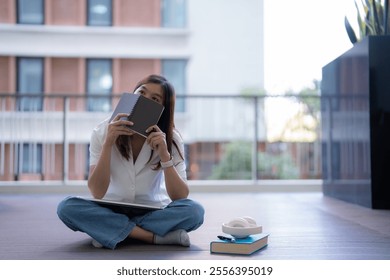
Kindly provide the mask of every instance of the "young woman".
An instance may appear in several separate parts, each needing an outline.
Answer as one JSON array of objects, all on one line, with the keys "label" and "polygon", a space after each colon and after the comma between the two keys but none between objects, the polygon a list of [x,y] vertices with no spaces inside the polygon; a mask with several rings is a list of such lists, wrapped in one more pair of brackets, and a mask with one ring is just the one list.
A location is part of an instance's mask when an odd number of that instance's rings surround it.
[{"label": "young woman", "polygon": [[108,118],[101,123],[93,130],[90,146],[90,168],[88,182],[88,188],[94,198],[120,198],[131,202],[167,206],[161,210],[156,210],[140,215],[131,215],[124,213],[119,213],[90,201],[75,197],[69,197],[63,200],[58,206],[57,213],[60,219],[72,230],[84,232],[93,238],[92,244],[96,247],[103,247],[115,249],[118,244],[128,238],[134,239],[153,244],[173,244],[185,246],[190,246],[190,241],[187,232],[197,229],[203,223],[204,211],[203,206],[188,198],[189,190],[187,182],[183,142],[174,125],[175,92],[173,87],[163,76],[151,75],[140,81],[136,87],[134,92],[142,95],[164,105],[165,109],[157,125],[148,128],[149,135],[146,139],[131,130],[132,122],[125,120],[126,114],[118,114],[110,123]]}]

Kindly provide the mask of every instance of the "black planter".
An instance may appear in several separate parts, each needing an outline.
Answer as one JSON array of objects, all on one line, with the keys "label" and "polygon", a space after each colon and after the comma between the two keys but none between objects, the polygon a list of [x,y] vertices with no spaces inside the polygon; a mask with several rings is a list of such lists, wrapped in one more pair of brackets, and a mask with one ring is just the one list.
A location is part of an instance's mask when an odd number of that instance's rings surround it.
[{"label": "black planter", "polygon": [[390,209],[390,36],[370,36],[355,45],[349,50],[322,68],[321,102],[322,124],[322,154],[323,176],[323,194],[350,202],[375,209]]}]

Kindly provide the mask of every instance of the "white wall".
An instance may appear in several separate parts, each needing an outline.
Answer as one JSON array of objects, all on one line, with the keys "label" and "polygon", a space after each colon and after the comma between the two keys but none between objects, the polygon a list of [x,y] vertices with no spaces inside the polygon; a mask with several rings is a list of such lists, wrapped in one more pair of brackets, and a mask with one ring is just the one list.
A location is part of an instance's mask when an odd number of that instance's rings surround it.
[{"label": "white wall", "polygon": [[263,0],[188,0],[188,25],[190,32],[189,45],[191,56],[188,67],[188,83],[187,87],[190,94],[237,94],[245,87],[251,86],[264,87],[264,68],[263,15]]}]

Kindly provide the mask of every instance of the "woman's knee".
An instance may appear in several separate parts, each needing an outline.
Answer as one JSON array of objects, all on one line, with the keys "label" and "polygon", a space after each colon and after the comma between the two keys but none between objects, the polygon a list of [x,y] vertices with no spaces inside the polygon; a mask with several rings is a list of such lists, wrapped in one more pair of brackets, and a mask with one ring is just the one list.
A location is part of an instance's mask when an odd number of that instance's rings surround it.
[{"label": "woman's knee", "polygon": [[73,213],[76,209],[75,205],[79,199],[76,197],[67,197],[60,202],[57,207],[57,214],[61,220],[62,220],[67,217],[72,216]]},{"label": "woman's knee", "polygon": [[195,217],[195,218],[198,222],[198,223],[202,224],[204,220],[204,217],[205,211],[202,205],[194,201],[192,201],[192,207],[191,205],[192,212]]},{"label": "woman's knee", "polygon": [[187,213],[186,214],[187,218],[191,220],[193,224],[196,224],[200,226],[203,223],[204,219],[204,215],[205,211],[202,205],[195,201],[188,199],[181,199],[171,203],[176,207],[182,207],[182,209],[180,209],[181,214]]}]

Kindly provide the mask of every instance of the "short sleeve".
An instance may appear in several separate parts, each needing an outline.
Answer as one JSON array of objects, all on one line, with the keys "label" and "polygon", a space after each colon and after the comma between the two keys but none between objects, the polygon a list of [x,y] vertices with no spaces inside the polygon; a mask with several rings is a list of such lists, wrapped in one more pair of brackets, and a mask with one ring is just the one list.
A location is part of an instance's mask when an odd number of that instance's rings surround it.
[{"label": "short sleeve", "polygon": [[107,129],[107,124],[108,124],[107,120],[98,125],[92,132],[90,141],[89,154],[90,154],[89,165],[96,165],[101,155],[103,143],[104,141]]},{"label": "short sleeve", "polygon": [[172,151],[172,155],[175,168],[178,173],[182,179],[187,180],[186,165],[185,161],[183,158],[185,157],[184,148],[184,144],[182,139],[180,135],[177,131],[174,131],[173,137],[173,141],[174,141],[176,145],[173,145]]}]

